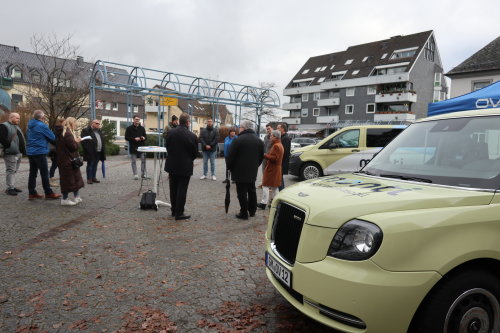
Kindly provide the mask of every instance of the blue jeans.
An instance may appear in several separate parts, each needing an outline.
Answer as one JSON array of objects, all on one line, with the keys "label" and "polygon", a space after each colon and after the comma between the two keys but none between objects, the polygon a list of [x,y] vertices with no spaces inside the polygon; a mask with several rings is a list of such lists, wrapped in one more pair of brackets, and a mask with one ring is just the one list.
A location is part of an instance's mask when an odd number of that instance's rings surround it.
[{"label": "blue jeans", "polygon": [[216,152],[207,151],[203,151],[203,173],[206,177],[207,176],[208,170],[208,159],[210,159],[211,168],[211,172],[212,176],[215,176],[215,158]]},{"label": "blue jeans", "polygon": [[47,155],[28,155],[29,161],[29,173],[28,186],[29,194],[37,194],[36,187],[36,180],[39,170],[40,174],[44,191],[46,195],[53,193],[49,183],[49,172],[47,160]]},{"label": "blue jeans", "polygon": [[95,159],[97,160],[88,160],[87,163],[86,170],[87,180],[97,179],[96,178],[97,168],[99,160]]}]

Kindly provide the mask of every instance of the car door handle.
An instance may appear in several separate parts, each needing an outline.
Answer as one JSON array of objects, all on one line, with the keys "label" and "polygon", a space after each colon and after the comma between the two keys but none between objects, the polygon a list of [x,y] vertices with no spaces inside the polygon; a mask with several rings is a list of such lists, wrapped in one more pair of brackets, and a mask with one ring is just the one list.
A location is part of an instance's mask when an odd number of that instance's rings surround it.
[{"label": "car door handle", "polygon": [[360,149],[352,149],[351,152],[360,152]]}]

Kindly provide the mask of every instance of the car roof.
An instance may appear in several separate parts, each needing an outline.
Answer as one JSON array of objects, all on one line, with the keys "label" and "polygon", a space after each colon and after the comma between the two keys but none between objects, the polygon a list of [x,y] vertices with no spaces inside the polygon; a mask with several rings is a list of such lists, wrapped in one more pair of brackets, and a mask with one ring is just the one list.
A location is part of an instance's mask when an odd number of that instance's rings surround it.
[{"label": "car roof", "polygon": [[467,117],[492,116],[490,115],[500,115],[500,108],[489,108],[487,109],[468,110],[466,111],[452,112],[433,116],[417,120],[416,122],[422,122],[432,120],[449,119]]}]

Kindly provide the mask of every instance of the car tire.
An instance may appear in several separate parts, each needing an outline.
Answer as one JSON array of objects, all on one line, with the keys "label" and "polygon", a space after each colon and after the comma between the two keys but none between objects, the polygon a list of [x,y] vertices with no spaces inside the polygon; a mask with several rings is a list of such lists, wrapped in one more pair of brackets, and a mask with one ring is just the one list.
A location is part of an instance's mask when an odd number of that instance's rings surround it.
[{"label": "car tire", "polygon": [[301,178],[304,179],[312,179],[316,178],[324,176],[323,175],[322,169],[317,163],[311,162],[306,162],[302,167],[300,173]]},{"label": "car tire", "polygon": [[459,273],[441,282],[427,297],[414,320],[410,332],[415,333],[430,333],[483,332],[487,333],[500,331],[500,280],[488,271],[484,270],[471,270]]}]

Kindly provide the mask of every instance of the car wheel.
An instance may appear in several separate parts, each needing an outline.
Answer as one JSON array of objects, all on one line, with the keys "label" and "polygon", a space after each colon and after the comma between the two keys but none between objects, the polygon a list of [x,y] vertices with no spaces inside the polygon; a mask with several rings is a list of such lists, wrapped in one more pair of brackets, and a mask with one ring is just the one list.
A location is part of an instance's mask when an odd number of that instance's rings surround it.
[{"label": "car wheel", "polygon": [[318,164],[310,162],[306,163],[305,163],[301,170],[301,177],[304,179],[310,179],[317,178],[323,176],[323,173],[321,168]]},{"label": "car wheel", "polygon": [[413,323],[414,329],[410,332],[427,333],[487,333],[500,332],[500,280],[490,273],[483,270],[475,270],[460,273],[443,282],[430,294]]}]

